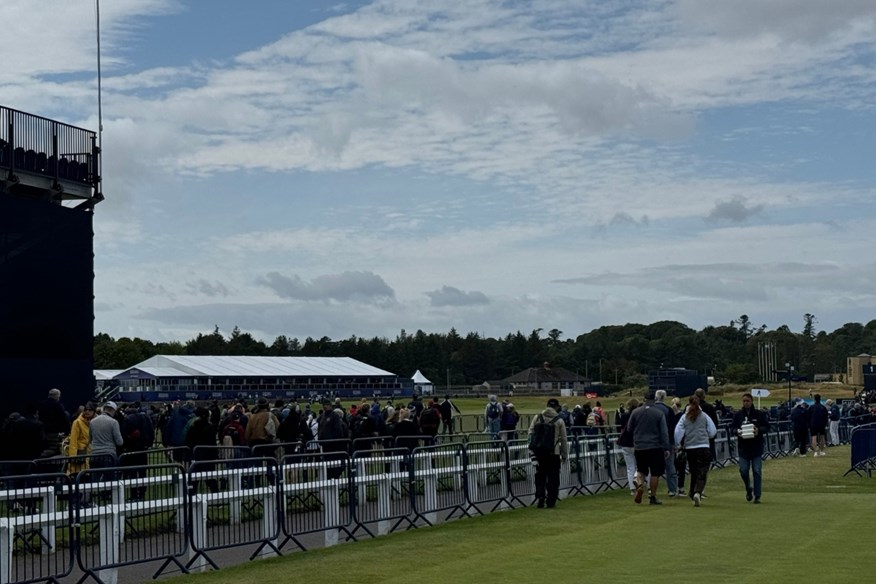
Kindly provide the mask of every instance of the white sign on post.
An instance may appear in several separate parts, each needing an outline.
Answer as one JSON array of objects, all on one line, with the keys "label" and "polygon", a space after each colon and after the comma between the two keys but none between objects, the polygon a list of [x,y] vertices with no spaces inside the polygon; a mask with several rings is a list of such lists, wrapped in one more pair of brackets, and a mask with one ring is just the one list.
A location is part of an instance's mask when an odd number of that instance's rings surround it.
[{"label": "white sign on post", "polygon": [[763,388],[755,388],[750,391],[752,396],[757,398],[757,406],[760,410],[760,399],[763,397],[768,397],[770,394],[770,390]]}]

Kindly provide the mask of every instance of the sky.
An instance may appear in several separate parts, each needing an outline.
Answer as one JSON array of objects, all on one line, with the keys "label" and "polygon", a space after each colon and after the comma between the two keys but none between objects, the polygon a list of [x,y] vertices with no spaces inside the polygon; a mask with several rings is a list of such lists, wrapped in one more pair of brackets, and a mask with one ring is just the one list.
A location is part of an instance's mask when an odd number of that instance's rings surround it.
[{"label": "sky", "polygon": [[[871,0],[538,0],[387,0],[344,2],[309,0],[105,0],[101,6],[104,201],[95,208],[95,332],[161,341],[187,340],[201,332],[243,330],[270,343],[278,334],[296,338],[396,336],[401,329],[503,336],[509,332],[560,329],[568,339],[603,325],[677,320],[697,329],[748,315],[753,324],[802,330],[804,313],[814,313],[821,331],[876,318],[876,163],[876,3]],[[0,104],[97,130],[95,0],[2,0],[0,17],[11,26],[0,38]]]}]

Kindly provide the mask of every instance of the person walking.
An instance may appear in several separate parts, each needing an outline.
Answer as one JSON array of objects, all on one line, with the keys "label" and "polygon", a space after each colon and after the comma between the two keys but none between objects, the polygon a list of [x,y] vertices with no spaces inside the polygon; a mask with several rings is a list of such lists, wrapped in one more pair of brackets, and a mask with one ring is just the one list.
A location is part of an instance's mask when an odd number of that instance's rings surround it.
[{"label": "person walking", "polygon": [[503,407],[498,401],[496,395],[490,395],[484,411],[484,429],[485,433],[490,434],[494,440],[499,440],[501,429],[501,418],[503,411]]},{"label": "person walking", "polygon": [[691,396],[686,410],[675,427],[674,432],[675,443],[683,446],[685,452],[690,478],[690,496],[695,507],[700,507],[702,498],[702,493],[705,487],[711,460],[709,441],[717,435],[717,429],[712,419],[701,410],[697,396]]},{"label": "person walking", "polygon": [[636,398],[630,398],[626,404],[626,410],[622,407],[619,419],[620,429],[620,433],[616,441],[617,445],[621,447],[627,474],[628,484],[631,495],[635,496],[636,492],[635,484],[636,468],[636,460],[634,450],[634,445],[632,433],[628,430],[628,422],[633,410],[634,410],[640,405]]},{"label": "person walking", "polygon": [[[670,436],[670,454],[665,460],[665,471],[664,476],[668,490],[668,496],[675,497],[678,493],[678,482],[675,464],[676,447],[676,443],[672,440],[673,436]],[[675,413],[671,407],[665,403],[665,399],[668,393],[664,390],[657,390],[655,393],[655,407],[662,411],[666,419],[667,429],[671,431],[675,428],[675,423],[676,418]]]},{"label": "person walking", "polygon": [[552,398],[547,401],[546,408],[538,415],[533,418],[529,431],[530,437],[537,436],[536,426],[541,425],[544,437],[552,435],[553,448],[548,445],[545,451],[533,451],[534,445],[530,442],[530,450],[535,462],[535,496],[537,503],[537,508],[551,508],[555,507],[559,494],[560,469],[563,462],[568,459],[568,440],[565,422],[559,415],[561,405],[557,399]]},{"label": "person walking", "polygon": [[636,488],[635,501],[638,505],[642,501],[645,484],[645,478],[650,475],[649,486],[649,504],[654,505],[662,504],[656,495],[660,477],[665,473],[665,461],[670,452],[670,441],[665,416],[662,410],[655,407],[654,402],[655,394],[652,390],[646,395],[644,405],[634,410],[629,419],[628,428],[633,433],[634,450],[637,470],[634,482]]},{"label": "person walking", "polygon": [[[761,500],[762,488],[762,459],[764,450],[763,437],[769,430],[769,422],[765,413],[753,407],[753,397],[749,392],[742,395],[742,407],[734,416],[732,430],[737,436],[738,464],[739,472],[746,490],[746,500],[759,504]],[[753,426],[750,432],[742,432],[742,427],[749,424]]]}]

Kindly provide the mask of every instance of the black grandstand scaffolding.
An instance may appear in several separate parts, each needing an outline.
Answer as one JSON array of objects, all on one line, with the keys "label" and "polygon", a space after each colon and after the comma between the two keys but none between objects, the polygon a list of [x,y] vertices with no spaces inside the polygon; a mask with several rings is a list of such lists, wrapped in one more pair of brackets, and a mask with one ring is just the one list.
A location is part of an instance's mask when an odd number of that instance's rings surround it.
[{"label": "black grandstand scaffolding", "polygon": [[0,106],[0,393],[0,416],[15,411],[27,401],[40,401],[53,386],[61,389],[63,402],[71,410],[93,394],[93,208],[102,199],[99,149],[95,132],[39,116]]}]

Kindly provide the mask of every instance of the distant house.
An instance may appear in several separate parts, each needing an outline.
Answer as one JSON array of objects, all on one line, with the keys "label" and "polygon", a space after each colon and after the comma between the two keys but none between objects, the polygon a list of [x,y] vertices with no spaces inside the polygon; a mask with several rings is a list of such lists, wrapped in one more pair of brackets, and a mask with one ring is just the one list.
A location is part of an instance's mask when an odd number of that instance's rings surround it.
[{"label": "distant house", "polygon": [[591,381],[577,373],[561,367],[557,367],[545,362],[542,367],[532,367],[510,376],[495,383],[501,388],[514,390],[525,388],[534,389],[558,393],[568,393],[586,390],[591,387]]},{"label": "distant house", "polygon": [[858,355],[847,358],[847,378],[846,382],[850,385],[857,385],[861,386],[865,385],[865,381],[864,377],[865,373],[869,373],[870,366],[873,365],[873,356],[863,353]]}]

